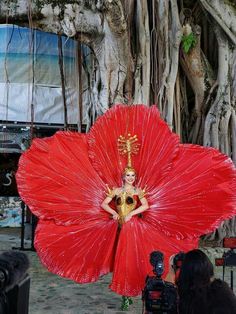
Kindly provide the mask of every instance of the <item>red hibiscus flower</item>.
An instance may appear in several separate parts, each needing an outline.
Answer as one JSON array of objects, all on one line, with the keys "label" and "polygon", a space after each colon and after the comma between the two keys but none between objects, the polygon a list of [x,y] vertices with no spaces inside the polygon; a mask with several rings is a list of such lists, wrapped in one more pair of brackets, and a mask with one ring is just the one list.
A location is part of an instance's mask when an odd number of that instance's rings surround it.
[{"label": "red hibiscus flower", "polygon": [[[80,283],[96,281],[102,275],[113,271],[111,289],[120,294],[130,296],[138,295],[142,291],[147,273],[151,271],[149,255],[154,249],[164,252],[166,264],[172,254],[197,247],[199,236],[215,229],[221,221],[236,214],[235,185],[236,171],[230,159],[215,149],[180,143],[177,135],[171,132],[165,122],[161,120],[156,106],[149,108],[143,105],[126,106],[117,104],[98,119],[87,135],[70,132],[59,132],[50,138],[34,140],[32,146],[21,157],[17,174],[18,189],[22,199],[39,218],[35,239],[35,246],[42,263],[52,272]],[[117,221],[111,219],[110,215],[101,208],[101,204],[105,197],[106,185],[110,187],[121,186],[121,176],[127,162],[126,158],[120,155],[117,148],[117,140],[119,135],[137,135],[140,145],[139,153],[132,158],[133,165],[137,172],[138,181],[137,186],[141,188],[146,187],[146,197],[150,208],[141,217],[135,216],[119,230]]]}]

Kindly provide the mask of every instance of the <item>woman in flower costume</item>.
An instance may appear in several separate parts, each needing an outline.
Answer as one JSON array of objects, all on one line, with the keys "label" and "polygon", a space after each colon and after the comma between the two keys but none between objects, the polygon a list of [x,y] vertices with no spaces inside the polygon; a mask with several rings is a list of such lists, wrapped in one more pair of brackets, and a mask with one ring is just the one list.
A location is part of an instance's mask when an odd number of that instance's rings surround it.
[{"label": "woman in flower costume", "polygon": [[[131,153],[137,153],[138,150],[137,137],[136,135],[132,137],[129,133],[127,138],[120,136],[118,146],[121,153],[128,156],[128,164],[123,173],[123,183],[122,187],[116,187],[112,189],[108,189],[107,196],[101,205],[102,208],[111,215],[112,218],[118,222],[120,230],[123,224],[131,220],[132,216],[139,215],[148,209],[148,204],[147,200],[145,196],[145,192],[139,188],[135,186],[136,177],[136,173],[135,169],[131,165]],[[123,295],[121,309],[123,310],[127,310],[132,301],[130,297],[124,296]],[[113,206],[111,205],[114,200]]]},{"label": "woman in flower costume", "polygon": [[[129,221],[134,215],[140,214],[148,209],[148,205],[147,201],[145,197],[145,192],[139,188],[135,187],[136,173],[135,168],[132,168],[131,161],[131,154],[139,152],[138,151],[137,135],[132,136],[128,134],[127,138],[120,136],[118,140],[118,148],[121,154],[128,156],[128,162],[127,166],[124,170],[123,175],[123,183],[122,187],[117,187],[109,190],[106,198],[101,205],[104,210],[111,214],[113,219],[118,221],[120,227],[125,223]],[[114,198],[115,204],[114,210],[110,205],[110,204]]]},{"label": "woman in flower costume", "polygon": [[[21,197],[39,219],[35,239],[35,246],[42,263],[52,272],[80,283],[93,282],[103,275],[113,271],[110,288],[117,293],[126,296],[135,296],[140,294],[145,284],[146,275],[150,272],[149,253],[155,250],[162,251],[165,257],[167,272],[169,256],[181,251],[186,251],[198,247],[198,240],[201,235],[213,231],[223,220],[236,215],[235,183],[236,173],[233,164],[229,158],[214,149],[188,144],[180,144],[178,136],[170,131],[166,123],[162,121],[156,107],[118,105],[113,107],[97,120],[88,134],[60,132],[49,138],[34,140],[29,150],[22,155],[17,174],[17,182]],[[135,185],[131,195],[139,195],[145,189],[146,196],[139,196],[139,202],[129,213],[122,216],[117,204],[113,205],[122,191],[122,175],[127,165],[127,155],[119,154],[123,149],[116,145],[118,137],[125,144],[131,138],[137,138],[138,152],[132,154],[132,166],[135,171]],[[133,211],[144,205],[143,210],[133,215]],[[112,194],[107,194],[107,186]]]}]

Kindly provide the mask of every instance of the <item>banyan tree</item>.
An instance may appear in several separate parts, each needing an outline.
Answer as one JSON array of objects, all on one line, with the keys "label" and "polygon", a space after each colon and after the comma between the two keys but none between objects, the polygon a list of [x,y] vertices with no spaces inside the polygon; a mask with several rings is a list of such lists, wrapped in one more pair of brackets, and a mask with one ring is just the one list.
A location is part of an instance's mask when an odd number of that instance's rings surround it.
[{"label": "banyan tree", "polygon": [[[2,24],[14,24],[38,29],[72,38],[78,42],[78,120],[89,128],[98,115],[102,114],[115,103],[156,105],[171,129],[179,135],[182,142],[194,143],[206,146],[213,146],[229,156],[236,162],[236,4],[234,0],[74,0],[69,1],[49,0],[5,0],[0,2],[0,18]],[[229,221],[220,230],[220,237],[234,234],[234,221]],[[62,94],[65,95],[67,87],[64,83],[62,70]],[[67,98],[62,96],[66,110]]]}]

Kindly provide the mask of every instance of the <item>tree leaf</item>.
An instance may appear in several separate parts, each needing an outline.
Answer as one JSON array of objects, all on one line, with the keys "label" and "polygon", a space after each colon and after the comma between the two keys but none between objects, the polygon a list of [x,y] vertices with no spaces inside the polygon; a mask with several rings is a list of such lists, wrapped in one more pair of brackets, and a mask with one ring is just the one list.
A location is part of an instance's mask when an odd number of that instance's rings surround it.
[{"label": "tree leaf", "polygon": [[196,45],[197,41],[197,39],[194,33],[192,32],[188,35],[183,35],[182,40],[182,46],[185,53],[187,54],[190,50],[192,48]]}]

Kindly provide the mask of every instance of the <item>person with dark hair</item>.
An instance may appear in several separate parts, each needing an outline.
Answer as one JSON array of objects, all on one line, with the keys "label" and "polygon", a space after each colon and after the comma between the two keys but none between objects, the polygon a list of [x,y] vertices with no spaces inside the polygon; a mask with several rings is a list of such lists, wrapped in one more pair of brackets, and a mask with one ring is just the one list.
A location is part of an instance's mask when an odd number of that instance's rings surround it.
[{"label": "person with dark hair", "polygon": [[219,279],[215,279],[214,276],[213,266],[206,254],[198,249],[188,251],[185,256],[177,283],[179,295],[179,314],[236,314],[236,297],[226,282]]}]

